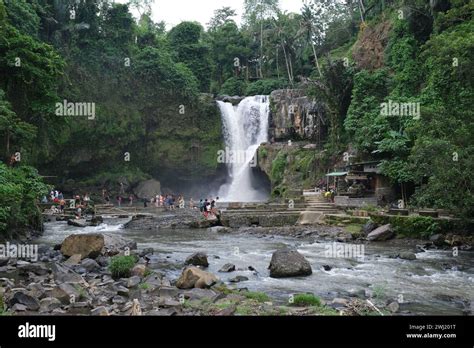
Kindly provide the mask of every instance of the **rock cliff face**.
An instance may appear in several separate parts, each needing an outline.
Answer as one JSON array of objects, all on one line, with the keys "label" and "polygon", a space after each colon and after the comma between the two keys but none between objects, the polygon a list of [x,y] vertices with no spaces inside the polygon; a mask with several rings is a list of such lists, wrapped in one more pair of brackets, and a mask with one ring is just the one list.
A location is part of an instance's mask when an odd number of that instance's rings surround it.
[{"label": "rock cliff face", "polygon": [[325,108],[322,103],[307,96],[303,90],[299,89],[286,89],[282,90],[276,90],[271,93],[270,98],[271,107],[270,122],[270,139],[275,141],[292,140],[300,140],[323,141],[327,133],[327,126],[328,122],[326,118]]},{"label": "rock cliff face", "polygon": [[392,29],[390,21],[384,21],[372,27],[365,28],[360,34],[359,38],[353,48],[352,56],[358,68],[362,69],[373,70],[381,68],[384,66],[384,53],[388,42],[391,29]]},{"label": "rock cliff face", "polygon": [[270,142],[260,146],[258,154],[258,168],[270,178],[272,196],[290,198],[300,196],[302,188],[311,188],[320,176],[324,175],[325,168],[321,161],[323,152],[320,150],[327,136],[329,122],[326,116],[326,109],[323,103],[305,95],[305,91],[301,89],[274,90],[270,96],[270,121],[269,136]]},{"label": "rock cliff face", "polygon": [[271,192],[273,197],[295,198],[301,196],[301,190],[306,189],[313,188],[318,179],[324,175],[326,169],[322,160],[323,152],[317,150],[314,144],[307,144],[307,142],[300,142],[291,144],[280,142],[281,143],[263,144],[259,147],[258,154],[258,168],[269,177],[271,184]]}]

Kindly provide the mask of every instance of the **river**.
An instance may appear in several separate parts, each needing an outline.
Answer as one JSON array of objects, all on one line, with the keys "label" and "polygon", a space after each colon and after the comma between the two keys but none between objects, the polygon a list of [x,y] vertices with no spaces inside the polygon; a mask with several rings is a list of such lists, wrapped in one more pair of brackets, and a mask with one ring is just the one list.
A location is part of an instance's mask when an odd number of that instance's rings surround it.
[{"label": "river", "polygon": [[[220,234],[206,229],[182,229],[130,230],[121,227],[128,219],[105,219],[103,224],[97,227],[80,228],[69,226],[64,222],[45,223],[45,233],[38,242],[48,244],[60,243],[68,234],[77,233],[108,232],[122,235],[136,241],[139,249],[153,247],[156,253],[150,263],[150,267],[165,273],[169,279],[176,279],[181,272],[185,258],[195,252],[201,251],[207,253],[210,265],[208,271],[217,275],[226,282],[237,275],[247,276],[250,280],[236,284],[252,291],[262,291],[274,298],[276,302],[284,303],[293,293],[310,292],[324,299],[332,299],[336,297],[347,297],[356,294],[363,296],[364,292],[369,292],[379,301],[386,303],[399,299],[401,312],[422,315],[462,315],[463,311],[473,311],[474,293],[474,253],[460,251],[456,257],[449,251],[432,250],[416,253],[417,259],[412,261],[389,257],[390,253],[401,251],[391,246],[373,243],[365,246],[365,259],[332,258],[327,256],[327,249],[333,242],[319,240],[315,238],[301,239],[290,237],[237,233]],[[274,279],[269,277],[268,266],[273,252],[284,245],[296,247],[311,263],[314,272],[311,276],[298,278]],[[238,271],[230,273],[217,272],[225,263],[234,263]],[[323,265],[332,266],[328,272],[323,269]],[[248,270],[249,265],[258,272]]]}]

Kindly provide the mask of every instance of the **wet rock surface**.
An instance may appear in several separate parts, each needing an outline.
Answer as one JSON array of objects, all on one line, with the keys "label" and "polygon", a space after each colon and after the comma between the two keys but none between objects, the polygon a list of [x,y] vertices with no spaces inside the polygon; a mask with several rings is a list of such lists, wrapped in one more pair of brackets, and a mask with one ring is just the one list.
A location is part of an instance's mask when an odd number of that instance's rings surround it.
[{"label": "wet rock surface", "polygon": [[[456,234],[437,236],[429,240],[391,239],[375,243],[369,242],[363,236],[355,241],[343,228],[336,226],[319,225],[319,226],[248,227],[219,229],[188,230],[194,244],[202,236],[198,233],[209,233],[213,244],[221,238],[237,237],[241,240],[251,239],[268,243],[275,247],[265,257],[265,264],[239,258],[248,254],[244,247],[235,254],[235,244],[229,244],[227,253],[232,255],[232,259],[215,248],[206,255],[206,261],[210,266],[204,270],[193,265],[185,266],[186,258],[199,250],[184,252],[178,256],[164,251],[154,245],[135,251],[136,243],[126,238],[93,237],[95,242],[89,245],[78,237],[81,254],[72,248],[64,255],[61,249],[64,243],[55,246],[41,245],[37,262],[12,259],[0,259],[0,292],[8,312],[14,315],[29,314],[114,315],[337,315],[366,315],[370,313],[380,315],[365,301],[369,299],[386,315],[408,315],[413,305],[406,298],[397,305],[397,296],[386,294],[382,285],[367,282],[362,290],[358,288],[345,291],[334,291],[317,295],[325,297],[320,306],[301,305],[297,306],[261,293],[248,291],[247,287],[253,290],[255,282],[268,281],[268,275],[272,271],[264,268],[271,262],[274,270],[283,270],[288,279],[271,278],[275,282],[309,278],[301,276],[313,273],[312,277],[324,275],[333,275],[341,271],[349,273],[357,269],[361,263],[357,260],[350,260],[344,265],[329,259],[323,261],[307,256],[308,247],[322,243],[335,243],[342,245],[386,246],[379,254],[369,256],[399,263],[417,277],[429,275],[420,262],[437,267],[436,260],[428,262],[422,258],[430,251],[451,252],[451,246],[464,243]],[[178,229],[183,220],[191,222],[201,218],[199,212],[187,211],[170,214],[167,212],[152,218],[144,216],[131,222],[130,232],[152,229],[155,234],[161,234],[160,229]],[[137,257],[129,278],[113,279],[108,266],[112,257],[116,255],[123,255],[126,250]],[[459,293],[449,297],[441,293],[436,299],[461,306],[470,314],[471,303]],[[287,244],[295,245],[298,250],[293,256],[281,255],[272,260],[272,252]],[[444,270],[458,272],[470,268],[454,259],[439,267]]]}]

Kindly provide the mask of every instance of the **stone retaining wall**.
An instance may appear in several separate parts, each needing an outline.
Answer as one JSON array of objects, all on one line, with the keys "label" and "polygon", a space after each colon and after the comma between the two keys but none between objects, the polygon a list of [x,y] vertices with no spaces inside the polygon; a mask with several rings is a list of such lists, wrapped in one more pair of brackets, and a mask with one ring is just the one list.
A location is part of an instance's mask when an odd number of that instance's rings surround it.
[{"label": "stone retaining wall", "polygon": [[377,206],[377,198],[375,197],[370,197],[352,198],[345,196],[335,196],[334,201],[335,205],[341,207],[356,207],[358,208],[369,205],[373,206]]}]

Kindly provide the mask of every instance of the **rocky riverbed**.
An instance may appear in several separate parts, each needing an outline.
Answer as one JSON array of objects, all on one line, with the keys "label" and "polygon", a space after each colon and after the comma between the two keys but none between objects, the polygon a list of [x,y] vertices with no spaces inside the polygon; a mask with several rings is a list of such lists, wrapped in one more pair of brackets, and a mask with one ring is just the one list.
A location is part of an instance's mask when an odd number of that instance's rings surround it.
[{"label": "rocky riverbed", "polygon": [[[197,228],[202,221],[196,212],[174,213],[167,212],[155,217],[141,217],[134,219],[106,219],[100,226],[80,228],[63,222],[46,223],[44,235],[39,240],[39,259],[35,262],[11,258],[0,260],[0,294],[8,314],[148,315],[351,315],[472,314],[472,286],[474,270],[473,256],[466,245],[455,257],[450,246],[439,237],[427,240],[389,239],[385,241],[368,241],[370,233],[385,235],[373,225],[362,234],[355,234],[342,227],[328,226],[243,227],[237,228],[216,227]],[[114,276],[110,266],[113,259],[127,254],[134,255],[133,265],[126,276]],[[347,251],[364,253],[348,255]]]},{"label": "rocky riverbed", "polygon": [[[179,279],[169,279],[162,273],[151,269],[147,266],[155,254],[152,248],[136,251],[136,243],[131,240],[109,234],[77,234],[68,236],[62,244],[52,247],[42,246],[39,251],[40,262],[21,261],[13,259],[3,261],[0,272],[7,277],[0,278],[1,296],[7,313],[18,315],[34,314],[113,315],[286,315],[318,315],[361,314],[375,310],[360,300],[351,301],[338,299],[329,304],[314,297],[300,303],[296,294],[296,302],[289,301],[286,305],[275,305],[269,296],[260,292],[252,292],[243,287],[227,286],[215,275],[204,270],[209,264],[205,253],[194,253],[185,260],[186,265]],[[136,264],[131,268],[129,277],[123,278],[114,277],[109,268],[112,257],[120,258],[127,255],[135,256]],[[228,264],[220,270],[227,273],[235,271],[235,265]],[[279,263],[294,264],[283,255]],[[277,271],[284,275],[288,272],[279,265]],[[245,281],[246,277],[235,277],[233,282]],[[303,260],[303,256],[292,250]]]}]

